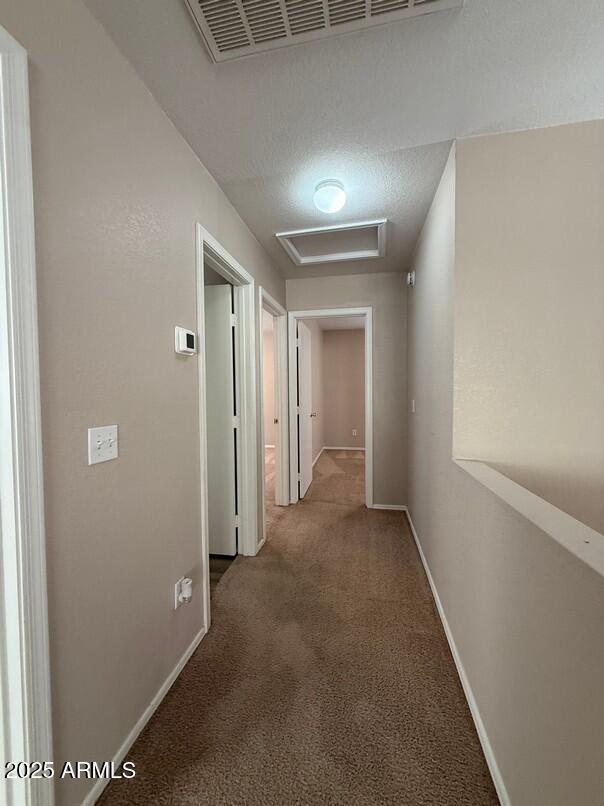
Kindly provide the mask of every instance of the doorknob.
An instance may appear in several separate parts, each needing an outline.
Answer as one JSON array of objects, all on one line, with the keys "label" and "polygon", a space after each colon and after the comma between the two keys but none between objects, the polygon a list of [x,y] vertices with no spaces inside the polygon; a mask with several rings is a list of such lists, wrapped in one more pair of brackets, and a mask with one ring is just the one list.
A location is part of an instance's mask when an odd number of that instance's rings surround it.
[{"label": "doorknob", "polygon": [[279,423],[279,419],[278,418],[274,418],[274,424],[278,424]]},{"label": "doorknob", "polygon": [[311,412],[310,415],[310,417],[317,417],[317,412]]}]

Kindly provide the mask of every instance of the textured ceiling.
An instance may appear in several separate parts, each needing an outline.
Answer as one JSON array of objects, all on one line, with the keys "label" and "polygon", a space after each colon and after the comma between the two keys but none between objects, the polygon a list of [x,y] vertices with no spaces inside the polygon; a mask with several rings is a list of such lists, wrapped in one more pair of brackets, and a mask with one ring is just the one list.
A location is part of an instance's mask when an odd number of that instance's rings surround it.
[{"label": "textured ceiling", "polygon": [[[330,157],[318,155],[303,158],[299,169],[291,172],[235,182],[222,182],[223,189],[286,277],[378,271],[403,271],[407,265],[447,159],[450,143],[442,143],[392,153],[356,156],[334,152]],[[387,235],[387,254],[385,258],[299,267],[294,265],[274,235],[277,231],[326,225],[332,223],[377,219],[388,216]],[[347,204],[340,213],[328,216],[316,210],[311,202],[317,179],[331,174],[344,178],[348,196]]]},{"label": "textured ceiling", "polygon": [[[467,0],[461,12],[444,12],[357,33],[214,66],[182,0],[85,0],[102,23],[286,276],[405,269],[453,138],[471,134],[522,129],[604,117],[604,4],[599,0]],[[386,259],[312,267],[294,267],[272,235],[276,230],[387,216],[392,222]],[[333,177],[342,180],[348,190],[349,202],[337,216],[318,215],[312,206],[312,189],[319,180]]]}]

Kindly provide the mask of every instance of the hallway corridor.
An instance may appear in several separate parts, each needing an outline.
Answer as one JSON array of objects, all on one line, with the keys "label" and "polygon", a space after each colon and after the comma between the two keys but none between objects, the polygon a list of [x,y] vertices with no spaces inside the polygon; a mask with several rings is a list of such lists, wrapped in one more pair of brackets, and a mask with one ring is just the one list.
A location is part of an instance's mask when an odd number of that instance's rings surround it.
[{"label": "hallway corridor", "polygon": [[99,802],[105,805],[280,806],[290,804],[374,806],[381,804],[480,806],[498,802],[414,542],[401,512],[365,510],[362,455],[328,450],[322,454],[307,498],[294,506],[279,509],[267,545],[256,558],[238,557],[219,582],[213,600],[212,628],[129,754],[136,765],[136,779],[113,782]]}]

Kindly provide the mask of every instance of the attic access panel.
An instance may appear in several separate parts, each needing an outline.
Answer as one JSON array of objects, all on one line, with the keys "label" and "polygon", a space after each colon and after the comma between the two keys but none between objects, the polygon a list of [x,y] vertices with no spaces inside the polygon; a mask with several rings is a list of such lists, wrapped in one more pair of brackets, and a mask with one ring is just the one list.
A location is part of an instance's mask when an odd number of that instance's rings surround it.
[{"label": "attic access panel", "polygon": [[294,263],[302,266],[344,261],[361,260],[383,257],[386,252],[386,229],[387,219],[377,220],[276,233],[277,238]]},{"label": "attic access panel", "polygon": [[271,50],[344,34],[434,12],[461,8],[464,0],[185,0],[214,62],[220,62]]}]

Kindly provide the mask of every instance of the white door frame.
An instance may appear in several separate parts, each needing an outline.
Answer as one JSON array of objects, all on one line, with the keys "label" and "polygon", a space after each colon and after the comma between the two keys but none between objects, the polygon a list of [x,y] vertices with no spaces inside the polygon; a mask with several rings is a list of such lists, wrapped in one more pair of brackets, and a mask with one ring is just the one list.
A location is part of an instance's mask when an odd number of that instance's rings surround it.
[{"label": "white door frame", "polygon": [[298,319],[310,319],[357,316],[364,316],[365,342],[365,491],[366,507],[373,508],[373,381],[372,366],[373,334],[372,307],[351,307],[292,311],[288,312],[289,372],[290,475],[290,502],[295,503],[299,500],[298,489],[298,445],[296,355],[296,327]]},{"label": "white door frame", "polygon": [[266,475],[264,469],[264,448],[265,440],[264,417],[264,386],[263,335],[262,312],[265,308],[274,318],[274,375],[277,428],[278,437],[277,441],[278,449],[275,456],[275,504],[279,506],[289,506],[289,450],[288,405],[287,350],[287,311],[260,285],[258,291],[258,307],[259,381],[260,403],[261,443],[262,449],[259,453],[261,458],[262,498],[262,535],[259,548],[266,542]]},{"label": "white door frame", "polygon": [[235,345],[238,455],[237,470],[239,513],[239,553],[253,557],[258,551],[257,501],[258,497],[257,467],[256,342],[255,305],[255,284],[253,278],[201,224],[197,224],[196,233],[197,248],[196,255],[197,329],[199,338],[198,367],[201,491],[201,512],[203,555],[205,566],[205,611],[206,629],[210,624],[209,551],[207,463],[205,352],[204,321],[204,261],[209,258],[213,269],[234,286],[235,313],[238,325]]},{"label": "white door frame", "polygon": [[[52,761],[52,739],[42,456],[39,374],[35,251],[28,86],[27,52],[0,26],[0,413],[0,759],[18,762]],[[0,772],[0,802],[13,806],[50,806],[54,801],[53,780],[6,780],[4,767]]]}]

